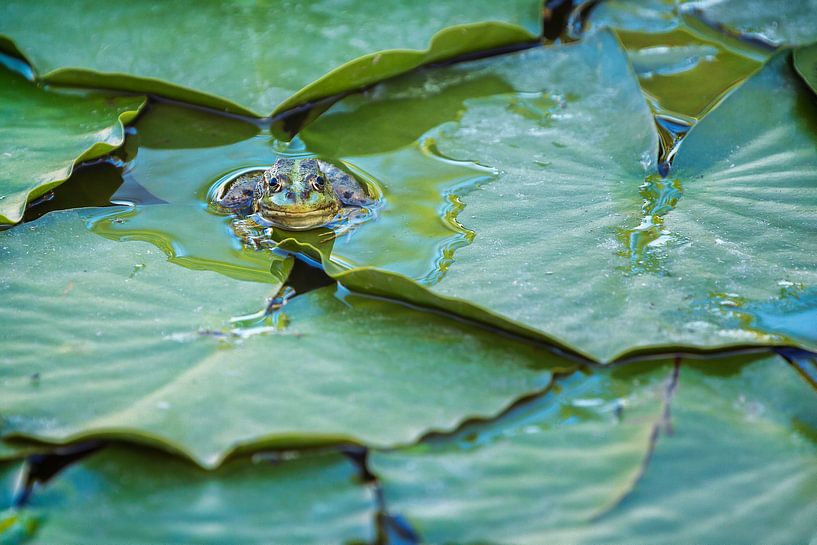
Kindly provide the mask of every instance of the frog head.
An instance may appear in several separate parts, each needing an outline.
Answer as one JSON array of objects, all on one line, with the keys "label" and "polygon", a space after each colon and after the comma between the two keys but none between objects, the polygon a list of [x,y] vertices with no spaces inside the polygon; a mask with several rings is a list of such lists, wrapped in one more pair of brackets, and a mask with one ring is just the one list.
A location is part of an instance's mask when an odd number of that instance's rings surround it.
[{"label": "frog head", "polygon": [[337,215],[342,205],[330,182],[320,168],[318,161],[313,158],[298,159],[280,158],[270,168],[264,171],[262,179],[258,181],[254,194],[253,210],[264,219],[277,226],[291,230],[307,230],[326,225]]}]

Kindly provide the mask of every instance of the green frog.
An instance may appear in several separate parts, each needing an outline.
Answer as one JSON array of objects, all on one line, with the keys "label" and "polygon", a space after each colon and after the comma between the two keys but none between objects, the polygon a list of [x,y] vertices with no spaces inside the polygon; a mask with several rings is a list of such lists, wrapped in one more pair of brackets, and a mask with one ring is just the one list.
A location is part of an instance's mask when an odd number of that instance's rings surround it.
[{"label": "green frog", "polygon": [[313,158],[279,158],[269,169],[256,169],[243,172],[222,184],[214,198],[215,204],[223,210],[241,217],[251,217],[258,222],[293,231],[310,230],[330,224],[348,213],[370,207],[377,201],[367,189],[351,175],[333,164]]}]

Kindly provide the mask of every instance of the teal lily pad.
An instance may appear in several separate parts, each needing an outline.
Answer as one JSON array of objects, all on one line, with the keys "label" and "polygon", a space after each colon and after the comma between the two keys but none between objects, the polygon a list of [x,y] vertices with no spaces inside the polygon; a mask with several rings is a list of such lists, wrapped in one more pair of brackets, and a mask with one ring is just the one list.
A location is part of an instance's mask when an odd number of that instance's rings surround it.
[{"label": "teal lily pad", "polygon": [[817,7],[817,0],[797,0],[783,3],[759,0],[610,0],[600,4],[592,13],[592,24],[630,31],[663,33],[679,28],[685,19],[701,20],[710,25],[721,26],[731,33],[757,37],[767,42],[779,45],[801,45],[813,42],[817,37],[817,30],[813,22],[813,15]]},{"label": "teal lily pad", "polygon": [[758,360],[712,360],[696,365],[681,364],[676,377],[672,366],[647,365],[600,370],[588,377],[566,380],[558,390],[492,426],[471,430],[399,451],[373,453],[371,468],[380,477],[390,514],[406,517],[426,543],[661,543],[707,543],[745,542],[806,543],[813,536],[817,514],[817,422],[814,391],[777,357]]},{"label": "teal lily pad", "polygon": [[[386,162],[417,145],[401,123],[404,114],[387,112],[404,97],[421,98],[435,123],[446,88],[466,78],[502,78],[516,91],[463,100],[463,108],[418,138],[441,158],[475,162],[494,170],[493,180],[464,187],[450,186],[442,192],[459,205],[456,221],[471,233],[470,244],[457,248],[441,274],[426,282],[430,295],[394,288],[392,276],[378,278],[364,260],[346,259],[360,270],[333,272],[344,284],[466,314],[499,326],[545,336],[597,360],[610,361],[636,351],[669,349],[680,346],[713,349],[744,345],[787,344],[817,348],[817,332],[811,327],[778,327],[781,316],[811,315],[817,284],[817,252],[813,211],[817,198],[816,109],[781,53],[693,128],[681,146],[668,179],[656,174],[657,138],[652,118],[620,47],[609,33],[599,33],[576,45],[538,49],[494,59],[432,70],[380,85],[367,94],[342,101],[301,134],[304,141],[321,153]],[[377,236],[380,224],[364,225],[371,238],[370,252],[379,256],[378,269],[392,274],[401,271],[383,263],[400,235]],[[380,142],[395,142],[402,136],[405,147],[383,152]],[[333,148],[341,127],[349,137]],[[337,246],[331,256],[346,257]]]},{"label": "teal lily pad", "polygon": [[798,72],[807,84],[817,93],[817,43],[810,46],[797,49],[794,53],[794,64]]},{"label": "teal lily pad", "polygon": [[[236,0],[198,2],[194,7],[182,2],[112,2],[102,6],[90,1],[69,4],[51,0],[5,2],[0,9],[0,36],[6,36],[6,47],[22,52],[43,82],[115,89],[161,95],[189,102],[257,116],[275,114],[300,104],[371,84],[427,63],[467,53],[535,40],[540,30],[541,6],[540,0],[424,2],[402,3],[337,2],[330,0],[291,3],[268,1],[250,4]],[[81,39],[92,34],[93,40]]]},{"label": "teal lily pad", "polygon": [[43,89],[27,81],[20,76],[0,66],[0,114],[3,120],[3,130],[0,134],[0,154],[4,167],[0,175],[0,225],[20,222],[26,207],[26,203],[44,194],[67,179],[77,163],[105,155],[124,142],[124,125],[134,118],[144,103],[143,97],[117,97],[93,93],[69,94]]},{"label": "teal lily pad", "polygon": [[[330,287],[293,298],[281,312],[265,313],[266,298],[274,296],[283,276],[275,284],[238,281],[207,271],[190,270],[167,262],[161,250],[142,242],[114,242],[89,231],[97,216],[110,214],[110,209],[54,212],[25,227],[3,233],[4,276],[0,284],[3,380],[0,389],[3,436],[61,443],[93,438],[114,438],[152,444],[181,454],[206,467],[216,467],[230,452],[267,445],[288,446],[350,442],[387,446],[410,443],[433,429],[450,429],[469,417],[488,417],[502,410],[519,397],[546,388],[553,370],[574,367],[572,363],[515,340],[441,317],[418,313],[396,304],[345,294]],[[42,269],[43,260],[59,262],[59,267]]]},{"label": "teal lily pad", "polygon": [[723,25],[737,32],[747,35],[755,35],[767,41],[780,45],[800,45],[814,42],[817,38],[817,27],[814,23],[814,15],[817,10],[817,0],[796,0],[788,2],[770,2],[763,0],[695,0],[684,4],[681,10],[686,12],[697,10],[701,12],[705,19]]},{"label": "teal lily pad", "polygon": [[201,544],[240,543],[288,543],[311,544],[366,542],[373,538],[374,502],[369,490],[358,483],[355,467],[338,453],[320,454],[279,463],[263,459],[234,461],[210,474],[167,455],[141,450],[109,447],[69,467],[34,495],[26,511],[41,518],[41,523],[29,543],[194,543]]}]

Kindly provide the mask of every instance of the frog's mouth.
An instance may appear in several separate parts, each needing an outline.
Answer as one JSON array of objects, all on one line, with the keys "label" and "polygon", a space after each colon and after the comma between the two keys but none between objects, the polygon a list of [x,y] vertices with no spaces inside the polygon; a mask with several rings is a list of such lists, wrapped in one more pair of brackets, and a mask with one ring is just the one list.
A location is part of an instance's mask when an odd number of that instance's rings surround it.
[{"label": "frog's mouth", "polygon": [[264,207],[259,211],[259,215],[265,220],[276,226],[290,230],[308,230],[318,228],[326,225],[334,219],[338,212],[338,208],[333,206],[323,207],[325,208],[311,209],[306,211],[280,210],[272,209]]}]

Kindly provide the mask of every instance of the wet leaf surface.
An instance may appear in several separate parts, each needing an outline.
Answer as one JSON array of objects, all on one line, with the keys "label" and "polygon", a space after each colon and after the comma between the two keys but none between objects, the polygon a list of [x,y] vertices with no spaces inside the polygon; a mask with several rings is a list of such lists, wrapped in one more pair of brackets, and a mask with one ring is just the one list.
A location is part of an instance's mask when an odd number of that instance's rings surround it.
[{"label": "wet leaf surface", "polygon": [[99,94],[67,94],[44,90],[27,81],[19,75],[0,66],[0,115],[3,121],[3,129],[0,133],[0,156],[3,166],[0,176],[0,224],[20,222],[27,202],[40,196],[67,179],[76,163],[105,155],[124,142],[124,124],[133,118],[142,106],[144,99],[140,97],[118,97]]},{"label": "wet leaf surface", "polygon": [[771,2],[763,0],[610,0],[602,3],[592,13],[593,23],[623,30],[646,32],[665,32],[676,29],[683,24],[684,19],[696,19],[712,26],[719,26],[728,33],[742,34],[747,38],[755,38],[777,45],[801,45],[816,41],[817,29],[813,24],[813,14],[817,7],[817,0],[796,0],[789,2]]},{"label": "wet leaf surface", "polygon": [[32,514],[44,514],[42,522],[30,543],[78,543],[91,541],[101,543],[143,543],[152,542],[213,544],[230,542],[251,543],[339,543],[368,541],[372,536],[373,504],[370,492],[356,481],[356,468],[346,459],[336,452],[277,463],[267,460],[236,460],[214,472],[205,472],[171,456],[148,451],[110,447],[68,468],[54,479],[48,488],[35,495],[26,511]]},{"label": "wet leaf surface", "polygon": [[372,456],[372,470],[381,478],[390,512],[407,517],[426,543],[540,543],[551,540],[559,543],[806,542],[812,537],[817,509],[817,422],[813,392],[779,357],[752,362],[716,360],[696,365],[682,365],[672,389],[673,366],[650,365],[603,370],[581,380],[567,380],[562,387],[499,425],[423,444],[403,451],[378,453]]},{"label": "wet leaf surface", "polygon": [[[534,40],[539,32],[539,0],[514,0],[498,3],[487,0],[443,2],[383,3],[350,2],[346,0],[239,2],[205,1],[190,10],[186,2],[109,2],[103,8],[91,0],[68,4],[51,0],[5,2],[0,10],[0,35],[7,36],[46,82],[144,92],[262,117],[308,101],[368,85],[426,63],[474,51]],[[80,39],[93,34],[94,41]]]},{"label": "wet leaf surface", "polygon": [[[392,303],[339,295],[332,286],[291,300],[280,314],[264,317],[265,297],[272,297],[285,276],[278,276],[276,285],[234,281],[211,272],[192,271],[170,264],[158,250],[148,244],[111,242],[85,228],[97,211],[53,213],[4,237],[3,318],[3,402],[6,425],[2,433],[60,442],[92,437],[130,438],[182,452],[203,466],[214,467],[233,449],[254,444],[298,445],[354,441],[383,446],[409,443],[431,429],[449,429],[467,417],[493,415],[523,395],[547,386],[552,370],[574,365],[525,344],[441,317],[423,315]],[[59,269],[41,269],[40,263],[59,257]]]}]

